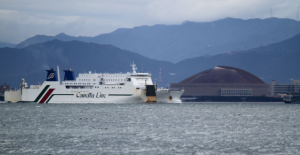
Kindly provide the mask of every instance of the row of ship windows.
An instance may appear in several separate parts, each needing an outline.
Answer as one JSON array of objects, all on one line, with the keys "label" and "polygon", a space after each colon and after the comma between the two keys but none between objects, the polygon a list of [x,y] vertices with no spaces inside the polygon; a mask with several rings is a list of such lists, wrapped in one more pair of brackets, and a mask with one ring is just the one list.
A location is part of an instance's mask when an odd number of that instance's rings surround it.
[{"label": "row of ship windows", "polygon": [[81,77],[90,77],[90,75],[81,75]]},{"label": "row of ship windows", "polygon": [[[103,75],[103,77],[126,77],[126,75]],[[90,77],[90,75],[80,75],[80,77]],[[99,77],[99,76],[98,75],[98,77]]]},{"label": "row of ship windows", "polygon": [[[78,84],[79,85],[83,84],[84,85],[91,85],[91,83],[64,83],[64,84],[77,85]],[[96,83],[92,83],[95,85],[96,85]]]},{"label": "row of ship windows", "polygon": [[[112,89],[116,89],[117,88],[115,87],[111,87]],[[105,87],[105,89],[109,89],[109,87]],[[123,88],[121,87],[116,87],[119,89]]]},{"label": "row of ship windows", "polygon": [[[116,89],[117,88],[115,87],[111,87],[112,89]],[[95,86],[95,88],[99,88],[99,86]],[[105,87],[105,89],[109,89],[109,87]],[[119,89],[123,88],[121,87],[116,87]]]},{"label": "row of ship windows", "polygon": [[[90,79],[79,79],[79,81],[90,81]],[[93,81],[96,81],[96,79],[93,79]]]},{"label": "row of ship windows", "polygon": [[[126,79],[104,79],[104,81],[126,81]],[[90,79],[79,79],[79,81],[90,81]],[[135,79],[138,80],[148,80],[146,79]],[[93,79],[93,81],[96,81],[96,79]]]},{"label": "row of ship windows", "polygon": [[102,77],[126,77],[126,75],[105,75]]},{"label": "row of ship windows", "polygon": [[104,81],[127,81],[125,79],[121,80],[123,79],[104,79]]}]

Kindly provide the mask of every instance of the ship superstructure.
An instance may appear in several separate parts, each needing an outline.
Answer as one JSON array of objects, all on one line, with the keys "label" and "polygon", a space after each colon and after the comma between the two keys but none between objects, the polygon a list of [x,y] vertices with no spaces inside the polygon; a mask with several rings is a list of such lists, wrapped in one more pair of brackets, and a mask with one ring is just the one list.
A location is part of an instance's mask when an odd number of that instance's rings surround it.
[{"label": "ship superstructure", "polygon": [[74,72],[70,69],[64,70],[65,74],[62,82],[60,82],[59,75],[59,67],[57,72],[52,69],[48,70],[46,80],[42,85],[32,85],[28,87],[24,79],[22,78],[21,89],[17,91],[9,91],[5,92],[5,100],[12,102],[26,102],[49,103],[140,103],[145,102],[149,103],[164,102],[180,102],[180,97],[183,93],[183,90],[172,91],[168,89],[157,89],[156,83],[153,84],[150,73],[136,73],[137,67],[133,62],[131,65],[133,71],[125,73],[93,73],[90,71],[87,73],[80,73],[75,79]]}]

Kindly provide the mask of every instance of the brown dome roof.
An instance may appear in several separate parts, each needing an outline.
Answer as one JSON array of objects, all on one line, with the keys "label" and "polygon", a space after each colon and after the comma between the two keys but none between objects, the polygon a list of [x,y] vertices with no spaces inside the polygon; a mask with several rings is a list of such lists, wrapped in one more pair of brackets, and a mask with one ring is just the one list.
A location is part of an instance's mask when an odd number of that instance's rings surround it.
[{"label": "brown dome roof", "polygon": [[265,84],[263,81],[254,75],[248,72],[237,68],[225,66],[217,66],[215,68],[203,71],[188,78],[180,82],[181,83],[238,83]]}]

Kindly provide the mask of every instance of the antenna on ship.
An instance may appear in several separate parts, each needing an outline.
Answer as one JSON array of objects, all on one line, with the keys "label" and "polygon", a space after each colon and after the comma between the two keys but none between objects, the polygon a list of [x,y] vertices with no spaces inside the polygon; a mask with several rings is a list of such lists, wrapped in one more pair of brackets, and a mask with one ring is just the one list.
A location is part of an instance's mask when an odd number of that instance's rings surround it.
[{"label": "antenna on ship", "polygon": [[161,82],[162,81],[161,68],[160,66],[159,75],[159,81]]},{"label": "antenna on ship", "polygon": [[58,81],[60,84],[60,77],[59,66],[57,64],[57,69]]},{"label": "antenna on ship", "polygon": [[136,74],[137,67],[136,66],[134,63],[134,60],[132,64],[129,65],[132,66],[133,74]]}]

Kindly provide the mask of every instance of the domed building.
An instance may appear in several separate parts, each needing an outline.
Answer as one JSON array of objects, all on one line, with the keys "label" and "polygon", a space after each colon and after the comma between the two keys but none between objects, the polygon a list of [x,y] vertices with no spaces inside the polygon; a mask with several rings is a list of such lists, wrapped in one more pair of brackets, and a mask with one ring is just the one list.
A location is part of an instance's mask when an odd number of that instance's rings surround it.
[{"label": "domed building", "polygon": [[182,97],[187,96],[264,96],[268,95],[268,91],[269,85],[263,82],[261,79],[250,73],[241,69],[225,66],[217,66],[215,68],[203,71],[188,78],[184,80],[179,83],[171,83],[171,89],[180,89],[184,88],[185,91]]}]

